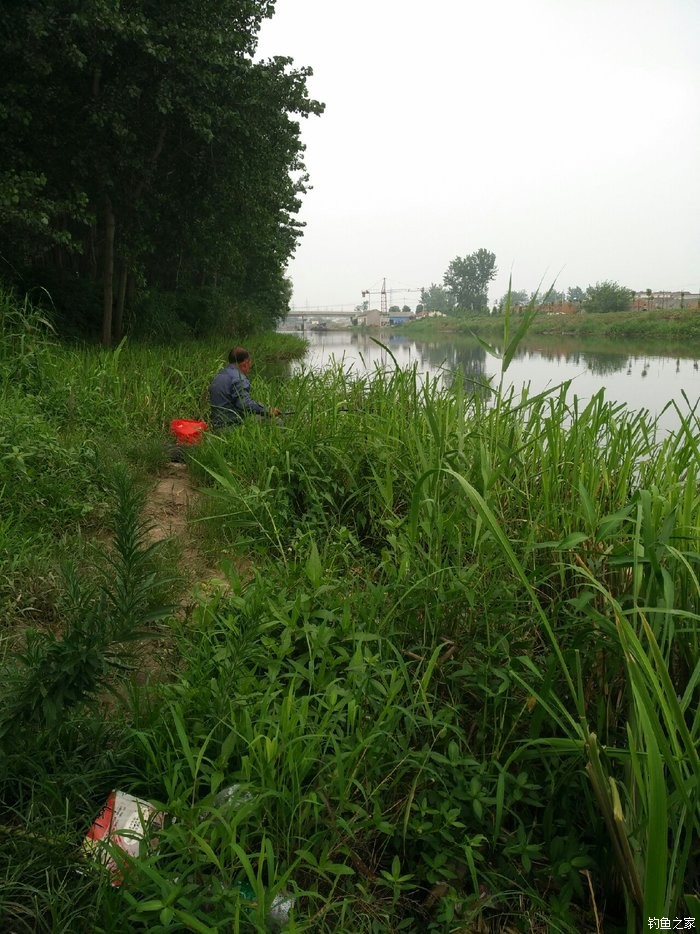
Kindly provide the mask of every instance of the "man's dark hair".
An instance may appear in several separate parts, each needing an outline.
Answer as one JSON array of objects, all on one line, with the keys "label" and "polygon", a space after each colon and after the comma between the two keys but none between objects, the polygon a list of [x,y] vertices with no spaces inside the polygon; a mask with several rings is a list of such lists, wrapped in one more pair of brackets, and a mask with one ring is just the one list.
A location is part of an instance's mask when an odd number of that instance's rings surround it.
[{"label": "man's dark hair", "polygon": [[239,346],[232,348],[229,352],[228,359],[229,363],[237,364],[245,361],[250,357],[250,353],[244,348]]}]

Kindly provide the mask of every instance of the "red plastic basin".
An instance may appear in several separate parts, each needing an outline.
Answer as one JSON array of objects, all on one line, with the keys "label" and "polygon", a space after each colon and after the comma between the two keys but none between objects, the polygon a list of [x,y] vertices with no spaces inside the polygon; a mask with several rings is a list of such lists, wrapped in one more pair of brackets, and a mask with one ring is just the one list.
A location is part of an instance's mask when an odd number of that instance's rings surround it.
[{"label": "red plastic basin", "polygon": [[175,437],[178,444],[193,444],[198,443],[201,438],[202,433],[208,429],[208,425],[202,421],[185,419],[173,419],[170,424],[171,430]]}]

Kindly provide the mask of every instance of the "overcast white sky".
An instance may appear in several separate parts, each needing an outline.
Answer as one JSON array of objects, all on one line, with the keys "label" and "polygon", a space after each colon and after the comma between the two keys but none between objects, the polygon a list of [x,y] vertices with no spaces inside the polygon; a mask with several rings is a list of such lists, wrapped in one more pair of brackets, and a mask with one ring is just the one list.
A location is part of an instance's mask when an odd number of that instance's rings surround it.
[{"label": "overcast white sky", "polygon": [[391,303],[416,305],[421,287],[440,282],[451,260],[483,247],[496,254],[498,274],[490,289],[492,303],[505,292],[512,272],[513,288],[531,291],[555,278],[560,289],[610,279],[634,289],[700,291],[700,0],[352,0],[277,0],[275,16],[262,26],[259,56],[289,55],[297,66],[311,66],[310,95],[326,104],[325,114],[302,122],[312,189],[305,197],[300,219],[308,225],[288,270],[294,286],[293,307],[359,305],[364,288],[378,292],[385,277]]}]

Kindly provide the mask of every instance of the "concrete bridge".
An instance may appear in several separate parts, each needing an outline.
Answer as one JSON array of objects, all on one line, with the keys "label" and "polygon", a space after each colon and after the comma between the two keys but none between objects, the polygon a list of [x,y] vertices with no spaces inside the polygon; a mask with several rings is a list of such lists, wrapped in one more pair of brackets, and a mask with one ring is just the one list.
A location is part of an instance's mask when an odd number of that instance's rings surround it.
[{"label": "concrete bridge", "polygon": [[302,317],[306,318],[315,317],[352,317],[365,314],[367,312],[354,310],[340,310],[318,309],[291,309],[289,313],[288,317]]},{"label": "concrete bridge", "polygon": [[301,330],[306,330],[308,320],[313,321],[326,318],[356,318],[361,323],[367,324],[369,326],[378,326],[382,323],[379,310],[371,309],[367,311],[347,310],[296,310],[292,309],[286,319],[288,322],[292,319],[296,319],[300,321],[301,325]]}]

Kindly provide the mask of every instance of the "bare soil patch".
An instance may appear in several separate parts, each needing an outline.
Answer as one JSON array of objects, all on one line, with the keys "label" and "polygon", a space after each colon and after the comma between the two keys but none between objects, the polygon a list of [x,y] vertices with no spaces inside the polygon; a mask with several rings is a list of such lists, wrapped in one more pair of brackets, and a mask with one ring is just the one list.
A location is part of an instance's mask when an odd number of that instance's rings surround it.
[{"label": "bare soil patch", "polygon": [[192,485],[186,463],[171,463],[161,473],[147,498],[145,516],[152,525],[149,536],[151,541],[158,541],[173,535],[181,535],[187,527],[187,518],[186,511],[190,501],[195,499],[198,494]]},{"label": "bare soil patch", "polygon": [[[186,464],[182,462],[171,462],[164,467],[146,497],[143,510],[143,518],[146,524],[146,540],[148,544],[173,540],[175,546],[173,550],[176,566],[172,570],[183,579],[184,585],[179,608],[176,613],[184,619],[188,616],[192,606],[190,594],[195,585],[206,582],[216,575],[217,571],[201,552],[189,525],[189,517],[196,508],[200,493],[192,483]],[[136,683],[142,685],[161,680],[178,667],[178,662],[172,653],[173,648],[166,630],[137,649],[138,662],[134,675]]]},{"label": "bare soil patch", "polygon": [[[150,543],[173,538],[180,554],[179,571],[190,585],[205,583],[220,574],[218,563],[203,555],[198,545],[197,539],[189,524],[190,517],[196,510],[201,493],[192,483],[186,463],[172,462],[163,468],[147,497],[144,509],[144,517],[149,527],[147,536]],[[244,574],[249,570],[244,558],[236,562],[240,572]]]}]

